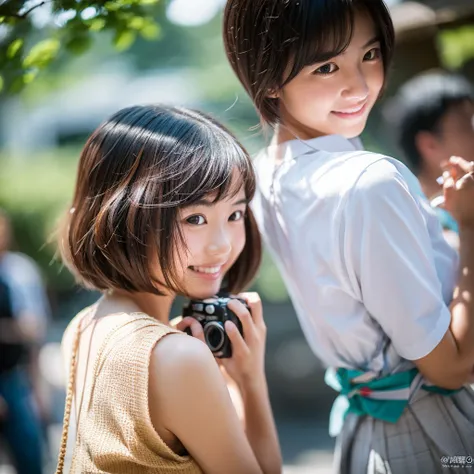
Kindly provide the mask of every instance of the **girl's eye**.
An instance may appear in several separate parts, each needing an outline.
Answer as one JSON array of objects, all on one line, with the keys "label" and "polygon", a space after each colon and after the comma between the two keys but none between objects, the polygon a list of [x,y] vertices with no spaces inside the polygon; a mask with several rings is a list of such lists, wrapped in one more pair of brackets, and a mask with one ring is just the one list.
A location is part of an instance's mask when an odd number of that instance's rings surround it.
[{"label": "girl's eye", "polygon": [[194,215],[187,218],[186,217],[186,222],[192,225],[202,225],[206,223],[206,222],[205,218],[201,215]]},{"label": "girl's eye", "polygon": [[375,60],[381,57],[381,52],[380,48],[373,48],[364,55],[364,60],[369,61]]},{"label": "girl's eye", "polygon": [[235,211],[229,218],[230,221],[236,221],[241,220],[244,216],[244,212],[242,211]]},{"label": "girl's eye", "polygon": [[336,64],[332,63],[328,63],[321,66],[314,71],[313,74],[327,75],[337,71],[338,68]]}]

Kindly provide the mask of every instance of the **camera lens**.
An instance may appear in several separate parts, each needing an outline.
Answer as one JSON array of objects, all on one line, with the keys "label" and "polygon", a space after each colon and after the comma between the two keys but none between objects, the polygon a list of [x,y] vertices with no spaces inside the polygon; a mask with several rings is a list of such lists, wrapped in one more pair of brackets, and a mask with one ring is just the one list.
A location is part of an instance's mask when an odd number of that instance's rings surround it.
[{"label": "camera lens", "polygon": [[204,334],[206,343],[213,353],[220,350],[224,344],[225,340],[225,336],[224,329],[220,323],[214,321],[207,324],[204,328]]}]

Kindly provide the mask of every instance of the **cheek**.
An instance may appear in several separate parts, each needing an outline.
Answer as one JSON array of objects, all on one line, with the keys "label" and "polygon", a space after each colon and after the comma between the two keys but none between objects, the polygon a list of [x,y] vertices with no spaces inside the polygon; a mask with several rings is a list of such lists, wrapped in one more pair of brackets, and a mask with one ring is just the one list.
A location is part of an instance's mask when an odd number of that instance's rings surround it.
[{"label": "cheek", "polygon": [[233,241],[232,246],[234,255],[234,259],[237,259],[240,254],[243,250],[245,246],[246,240],[245,228],[243,224],[239,229],[237,229],[233,237]]},{"label": "cheek", "polygon": [[470,161],[474,155],[474,133],[460,133],[457,129],[453,129],[450,133],[446,133],[445,145],[446,155],[453,155],[460,156]]},{"label": "cheek", "polygon": [[377,99],[382,89],[384,82],[384,75],[383,62],[379,62],[371,73],[368,80],[370,89],[373,97],[373,101]]},{"label": "cheek", "polygon": [[318,83],[316,78],[309,77],[297,84],[288,84],[288,89],[283,98],[286,107],[291,114],[297,118],[307,117],[306,121],[313,122],[318,116],[325,115],[328,109],[331,109],[334,102],[337,96],[337,85],[329,82]]},{"label": "cheek", "polygon": [[197,234],[195,233],[184,230],[182,232],[184,242],[177,246],[175,254],[175,259],[181,258],[182,260],[183,266],[188,266],[187,261],[192,259],[192,258],[200,253],[200,244],[202,247],[202,239],[199,239]]}]

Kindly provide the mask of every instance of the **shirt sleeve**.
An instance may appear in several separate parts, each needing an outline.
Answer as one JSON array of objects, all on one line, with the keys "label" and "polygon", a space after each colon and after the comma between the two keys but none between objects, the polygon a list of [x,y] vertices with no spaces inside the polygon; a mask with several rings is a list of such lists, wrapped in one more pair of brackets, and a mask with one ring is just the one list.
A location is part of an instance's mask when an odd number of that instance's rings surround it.
[{"label": "shirt sleeve", "polygon": [[345,276],[352,292],[362,303],[371,317],[376,320],[391,341],[400,356],[411,361],[428,355],[439,343],[450,326],[451,315],[443,299],[441,284],[436,271],[430,238],[422,211],[416,198],[410,193],[406,181],[394,165],[387,160],[381,160],[368,166],[349,193],[347,204],[342,212],[340,251]]}]

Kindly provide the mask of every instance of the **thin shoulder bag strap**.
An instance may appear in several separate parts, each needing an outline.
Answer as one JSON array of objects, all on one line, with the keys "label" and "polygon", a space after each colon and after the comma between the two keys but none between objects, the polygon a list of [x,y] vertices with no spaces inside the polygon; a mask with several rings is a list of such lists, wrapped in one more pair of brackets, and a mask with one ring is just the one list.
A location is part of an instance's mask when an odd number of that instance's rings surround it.
[{"label": "thin shoulder bag strap", "polygon": [[[77,361],[77,356],[82,325],[84,318],[81,318],[75,330],[73,341],[73,346],[70,365],[69,378],[68,382],[63,423],[63,427],[57,467],[55,474],[63,474],[67,445],[68,435],[74,390],[75,376]],[[100,357],[108,342],[112,336],[119,329],[133,321],[126,321],[125,323],[121,323],[111,330],[105,339],[103,344],[98,353],[93,371],[95,374],[99,365]]]},{"label": "thin shoulder bag strap", "polygon": [[75,375],[80,335],[83,319],[82,317],[76,327],[73,340],[73,346],[69,371],[69,377],[66,396],[65,407],[63,422],[63,427],[57,467],[55,474],[63,474],[66,452],[69,427],[72,402],[74,391]]}]

